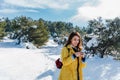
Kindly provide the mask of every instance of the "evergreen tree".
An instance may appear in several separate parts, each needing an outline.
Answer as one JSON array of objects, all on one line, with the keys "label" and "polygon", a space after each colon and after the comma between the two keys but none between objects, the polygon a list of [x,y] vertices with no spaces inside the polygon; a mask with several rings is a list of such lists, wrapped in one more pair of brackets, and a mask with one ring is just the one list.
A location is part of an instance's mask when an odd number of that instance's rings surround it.
[{"label": "evergreen tree", "polygon": [[119,28],[120,24],[120,19],[118,18],[113,19],[115,20],[106,20],[106,25],[104,24],[101,18],[96,19],[98,20],[94,20],[92,21],[91,19],[89,26],[93,28],[93,35],[96,35],[96,37],[98,41],[98,46],[92,46],[88,49],[87,47],[87,49],[92,51],[93,54],[98,53],[100,53],[102,58],[103,58],[104,55],[113,54],[114,54],[115,51],[117,51],[117,53],[120,53],[119,51],[120,47],[118,44],[120,43],[119,40],[120,42],[120,34],[119,36],[120,32],[120,26]]},{"label": "evergreen tree", "polygon": [[1,21],[0,19],[0,40],[4,38],[3,37],[7,34],[5,32],[5,28],[6,22],[5,21]]},{"label": "evergreen tree", "polygon": [[[24,16],[21,16],[17,17],[13,18],[15,19],[10,20],[7,18],[5,18],[5,23],[6,23],[4,27],[4,31],[8,33],[9,34],[11,35],[9,37],[12,39],[16,39],[18,40],[17,44],[20,44],[22,42],[26,42],[30,41],[34,43],[35,45],[40,46],[44,44],[47,40],[48,39],[48,35],[52,35],[54,37],[60,37],[62,41],[67,39],[64,39],[64,36],[68,36],[68,34],[74,31],[77,31],[81,33],[82,35],[82,33],[81,29],[77,26],[74,27],[72,23],[69,22],[69,23],[58,21],[56,22],[46,21],[41,18],[38,20],[34,20],[33,22],[33,19],[29,17]],[[2,29],[1,30],[2,32]]]},{"label": "evergreen tree", "polygon": [[48,27],[44,26],[44,22],[40,20],[38,21],[37,21],[35,26],[33,27],[34,26],[30,27],[28,34],[28,40],[38,47],[41,46],[46,42],[47,42],[49,37],[48,36],[48,32],[46,28]]},{"label": "evergreen tree", "polygon": [[5,32],[9,32],[8,33],[13,31],[11,25],[11,20],[10,22],[9,18],[5,18],[6,25],[5,26]]},{"label": "evergreen tree", "polygon": [[27,37],[26,39],[28,32],[27,34],[29,27],[33,25],[33,21],[30,17],[20,16],[21,17],[16,17],[16,18],[12,20],[12,25],[11,25],[13,29],[13,32],[14,34],[12,38],[14,39],[18,39],[18,43],[16,44],[21,44],[19,43],[27,41]]}]

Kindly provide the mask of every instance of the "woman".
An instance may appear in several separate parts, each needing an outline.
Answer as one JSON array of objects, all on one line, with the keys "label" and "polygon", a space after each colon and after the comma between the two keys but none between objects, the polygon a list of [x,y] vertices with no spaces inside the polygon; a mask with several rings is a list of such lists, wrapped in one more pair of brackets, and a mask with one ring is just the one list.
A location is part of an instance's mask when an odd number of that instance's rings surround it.
[{"label": "woman", "polygon": [[83,80],[82,69],[84,66],[85,68],[85,58],[83,53],[79,51],[83,50],[82,49],[82,40],[79,33],[77,32],[72,32],[68,38],[68,40],[66,44],[63,48],[61,53],[61,57],[63,65],[60,72],[59,79],[60,80]]}]

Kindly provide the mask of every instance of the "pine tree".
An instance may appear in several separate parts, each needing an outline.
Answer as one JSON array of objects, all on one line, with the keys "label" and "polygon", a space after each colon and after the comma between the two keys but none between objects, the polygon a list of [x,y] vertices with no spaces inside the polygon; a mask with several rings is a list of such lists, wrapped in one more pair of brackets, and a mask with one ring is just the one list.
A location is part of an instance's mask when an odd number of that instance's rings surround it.
[{"label": "pine tree", "polygon": [[5,18],[6,25],[5,26],[5,32],[9,32],[8,33],[13,31],[11,25],[11,20],[10,22],[9,18]]},{"label": "pine tree", "polygon": [[3,39],[4,36],[6,35],[5,30],[5,25],[6,25],[5,21],[1,21],[0,19],[0,40]]},{"label": "pine tree", "polygon": [[46,41],[47,42],[49,37],[48,36],[48,32],[46,28],[46,25],[45,27],[43,21],[39,20],[39,21],[35,23],[37,24],[33,27],[32,27],[29,29],[28,40],[38,47],[43,45],[43,43],[44,45]]},{"label": "pine tree", "polygon": [[102,22],[101,18],[98,18],[98,20],[94,20],[92,21],[91,19],[91,24],[90,22],[89,26],[95,29],[93,29],[93,34],[97,36],[96,39],[97,37],[98,42],[98,46],[92,46],[87,50],[91,50],[94,52],[92,52],[93,54],[98,53],[100,53],[102,58],[103,58],[104,55],[114,54],[114,52],[120,53],[119,51],[120,47],[118,44],[120,44],[119,40],[120,42],[120,19],[118,18],[113,19],[115,20],[106,20],[106,25]]},{"label": "pine tree", "polygon": [[11,25],[13,30],[14,36],[13,34],[13,39],[18,39],[18,43],[16,44],[20,44],[22,42],[26,42],[27,40],[27,34],[29,27],[33,25],[33,20],[29,17],[21,16],[19,17],[15,17],[15,19],[13,19]]}]

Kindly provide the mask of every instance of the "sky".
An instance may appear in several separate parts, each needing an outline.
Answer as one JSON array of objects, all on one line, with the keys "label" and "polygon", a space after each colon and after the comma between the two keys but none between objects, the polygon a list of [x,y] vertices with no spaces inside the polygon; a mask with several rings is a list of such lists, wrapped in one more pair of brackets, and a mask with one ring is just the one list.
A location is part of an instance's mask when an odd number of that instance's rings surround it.
[{"label": "sky", "polygon": [[116,17],[120,17],[120,8],[119,10],[120,4],[119,6],[120,0],[0,0],[0,18],[5,17],[7,17],[11,19],[15,18],[17,16],[24,16],[31,17],[31,18],[36,20],[40,18],[43,18],[44,20],[51,21],[59,21],[70,22],[74,24],[72,25],[77,25],[81,27],[86,26],[87,26],[89,20],[99,18],[97,17],[102,17],[104,19],[114,19]]}]

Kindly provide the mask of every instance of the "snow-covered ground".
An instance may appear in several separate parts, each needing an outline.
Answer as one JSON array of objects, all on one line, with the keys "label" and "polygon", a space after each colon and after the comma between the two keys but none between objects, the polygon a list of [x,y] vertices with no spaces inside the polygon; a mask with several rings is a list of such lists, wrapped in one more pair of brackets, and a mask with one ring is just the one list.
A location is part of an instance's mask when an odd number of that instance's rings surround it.
[{"label": "snow-covered ground", "polygon": [[[14,40],[10,40],[6,38],[6,39],[3,40],[3,42],[0,42],[0,80],[57,80],[59,72],[59,71],[55,66],[55,61],[59,56],[60,58],[60,53],[62,46],[59,46],[50,39],[48,43],[46,43],[46,45],[41,47],[40,49],[34,49],[36,48],[30,49],[25,49],[23,45],[16,45]],[[84,80],[120,80],[120,61],[116,61],[111,58],[113,57],[107,57],[103,59],[97,58],[99,57],[93,57],[95,58],[91,58],[87,59],[87,67],[83,70],[84,74]]]}]

